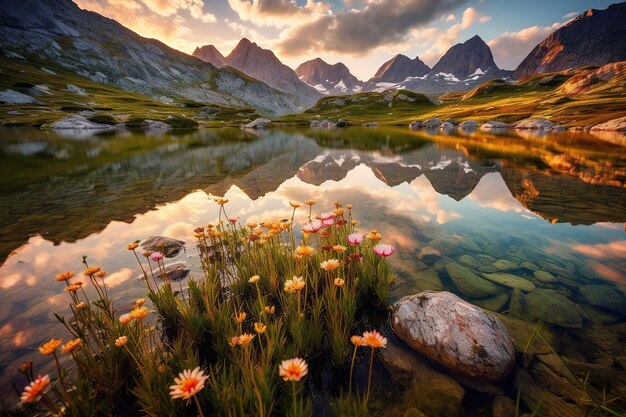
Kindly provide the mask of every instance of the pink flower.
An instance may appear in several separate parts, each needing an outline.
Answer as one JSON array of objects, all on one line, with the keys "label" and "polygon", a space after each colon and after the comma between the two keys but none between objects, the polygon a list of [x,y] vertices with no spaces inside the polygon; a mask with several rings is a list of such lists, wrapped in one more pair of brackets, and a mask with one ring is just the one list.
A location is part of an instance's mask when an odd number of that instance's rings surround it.
[{"label": "pink flower", "polygon": [[330,219],[326,219],[322,220],[322,223],[324,227],[331,227],[334,223],[334,219],[332,218],[328,218]]},{"label": "pink flower", "polygon": [[320,230],[322,226],[322,222],[318,220],[314,220],[303,227],[303,231],[307,233],[315,233]]},{"label": "pink flower", "polygon": [[164,255],[162,253],[158,252],[153,252],[150,256],[150,257],[153,261],[157,262],[163,259]]},{"label": "pink flower", "polygon": [[323,221],[333,219],[336,217],[336,214],[332,212],[325,212],[316,216],[317,218],[318,219]]},{"label": "pink flower", "polygon": [[383,257],[387,257],[393,254],[395,250],[393,246],[385,244],[377,244],[373,249],[376,254]]},{"label": "pink flower", "polygon": [[228,220],[230,223],[235,224],[237,221],[239,217],[240,216],[232,216],[234,217],[229,217]]},{"label": "pink flower", "polygon": [[354,233],[347,236],[348,243],[351,245],[357,245],[361,243],[363,239],[363,236],[357,233]]}]

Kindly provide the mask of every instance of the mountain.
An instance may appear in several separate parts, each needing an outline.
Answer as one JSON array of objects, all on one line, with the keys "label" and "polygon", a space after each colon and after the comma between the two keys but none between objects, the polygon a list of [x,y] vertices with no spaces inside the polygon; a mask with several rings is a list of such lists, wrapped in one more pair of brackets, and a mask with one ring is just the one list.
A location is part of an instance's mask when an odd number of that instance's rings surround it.
[{"label": "mountain", "polygon": [[225,59],[228,65],[248,75],[264,82],[276,89],[285,93],[294,98],[297,102],[306,107],[313,105],[322,95],[315,89],[300,80],[294,71],[279,60],[272,51],[260,47],[244,37]]},{"label": "mountain", "polygon": [[488,45],[477,35],[463,43],[452,46],[435,65],[432,69],[432,73],[446,73],[453,74],[458,78],[466,78],[479,70],[483,72],[491,68],[497,68],[490,49]]},{"label": "mountain", "polygon": [[328,64],[320,58],[317,58],[303,63],[296,68],[295,72],[301,80],[313,87],[320,92],[326,94],[351,94],[361,91],[364,83],[357,79],[343,63],[337,63],[333,65]]},{"label": "mountain", "polygon": [[518,79],[532,74],[548,72],[554,72],[585,65],[601,66],[611,62],[626,61],[626,3],[618,3],[610,6],[604,10],[590,9],[558,29],[537,45],[526,58],[522,61],[513,74],[513,78]]},{"label": "mountain", "polygon": [[421,77],[427,74],[431,69],[417,57],[412,60],[408,57],[402,54],[398,54],[390,60],[384,63],[370,80],[370,82],[387,82],[396,83],[401,82],[410,77]]},{"label": "mountain", "polygon": [[[295,100],[259,81],[251,79],[231,69],[218,69],[212,65],[173,49],[156,40],[142,37],[113,20],[80,8],[70,0],[3,0],[0,9],[0,47],[5,57],[26,61],[37,69],[46,66],[60,67],[96,82],[109,84],[128,91],[169,102],[190,102],[244,107],[252,106],[269,115],[291,113],[299,107]],[[12,75],[19,83],[19,72]]]},{"label": "mountain", "polygon": [[211,45],[206,45],[201,47],[197,47],[192,54],[192,56],[196,57],[202,60],[202,61],[210,63],[216,67],[221,68],[228,65],[224,57],[215,46]]}]

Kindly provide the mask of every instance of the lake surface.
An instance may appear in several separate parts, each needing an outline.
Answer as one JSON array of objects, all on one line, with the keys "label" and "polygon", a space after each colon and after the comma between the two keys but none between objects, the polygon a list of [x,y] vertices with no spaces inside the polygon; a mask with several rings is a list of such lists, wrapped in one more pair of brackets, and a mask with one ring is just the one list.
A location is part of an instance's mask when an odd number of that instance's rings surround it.
[{"label": "lake surface", "polygon": [[[582,367],[587,366],[614,395],[626,395],[626,149],[586,134],[569,132],[544,136],[528,133],[448,135],[380,127],[337,130],[288,129],[253,132],[231,129],[153,134],[122,132],[102,135],[68,132],[62,134],[32,129],[0,129],[0,289],[0,394],[9,394],[11,380],[24,385],[16,369],[22,360],[33,359],[40,370],[45,361],[36,354],[38,345],[52,337],[67,337],[51,311],[68,314],[68,298],[53,276],[66,270],[81,271],[82,255],[109,272],[107,281],[119,309],[127,309],[144,290],[134,256],[126,250],[127,243],[159,234],[187,241],[187,250],[173,261],[184,261],[198,277],[199,264],[194,245],[193,228],[217,219],[217,208],[209,196],[227,196],[227,212],[243,221],[290,218],[289,200],[317,199],[319,211],[330,208],[334,201],[352,204],[362,233],[376,228],[398,251],[390,260],[399,275],[392,288],[393,300],[427,289],[451,291],[470,301],[503,314],[518,324],[546,320],[551,326],[556,350]],[[463,293],[447,273],[446,266],[456,262],[475,274],[507,272],[530,281],[537,289],[525,293],[503,286],[497,297],[472,298]],[[304,223],[305,211],[296,216],[296,222]]]}]

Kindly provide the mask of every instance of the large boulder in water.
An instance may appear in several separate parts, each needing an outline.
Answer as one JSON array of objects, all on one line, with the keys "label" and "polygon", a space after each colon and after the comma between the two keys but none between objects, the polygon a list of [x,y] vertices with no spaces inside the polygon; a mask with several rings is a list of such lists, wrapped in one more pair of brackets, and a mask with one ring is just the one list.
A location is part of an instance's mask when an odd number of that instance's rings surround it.
[{"label": "large boulder in water", "polygon": [[503,323],[495,316],[471,304],[448,292],[427,292],[429,291],[402,298],[393,306],[392,327],[398,337],[418,352],[433,361],[460,375],[492,381],[498,381],[505,377],[515,364],[515,347],[512,339]]},{"label": "large boulder in water", "polygon": [[164,254],[164,256],[170,258],[175,256],[183,249],[185,242],[183,241],[163,236],[152,236],[141,244],[142,248],[148,251],[156,252],[160,252]]}]

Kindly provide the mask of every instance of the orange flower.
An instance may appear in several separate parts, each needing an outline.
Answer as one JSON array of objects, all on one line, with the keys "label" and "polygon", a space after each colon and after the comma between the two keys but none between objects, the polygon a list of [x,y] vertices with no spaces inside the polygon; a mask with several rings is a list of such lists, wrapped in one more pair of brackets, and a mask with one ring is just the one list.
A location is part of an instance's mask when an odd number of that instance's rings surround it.
[{"label": "orange flower", "polygon": [[98,277],[103,278],[105,277],[107,273],[105,271],[101,270],[96,273],[96,274]]},{"label": "orange flower", "polygon": [[63,281],[67,281],[72,278],[75,274],[72,272],[68,272],[70,271],[66,272],[56,275],[56,281],[60,281],[59,282]]},{"label": "orange flower", "polygon": [[42,394],[44,389],[50,384],[50,380],[49,375],[41,376],[43,375],[39,375],[36,379],[27,386],[25,388],[20,398],[23,403],[33,402],[37,401]]},{"label": "orange flower", "polygon": [[250,278],[249,278],[248,282],[253,283],[257,284],[260,279],[261,278],[257,275],[255,275]]},{"label": "orange flower", "polygon": [[258,225],[257,223],[252,222],[248,222],[246,225],[247,227],[251,229],[255,229]]},{"label": "orange flower", "polygon": [[232,337],[229,343],[230,346],[233,347],[239,344],[239,337],[237,336],[233,336],[235,337]]},{"label": "orange flower", "polygon": [[266,314],[274,314],[275,312],[275,306],[265,306],[263,310]]},{"label": "orange flower", "polygon": [[239,336],[239,345],[244,346],[248,345],[253,339],[254,339],[255,335],[249,333],[245,333]]},{"label": "orange flower", "polygon": [[334,282],[333,282],[335,286],[340,287],[342,287],[345,283],[345,281],[343,279],[339,278],[335,278]]},{"label": "orange flower", "polygon": [[335,259],[332,259],[325,261],[320,264],[321,268],[327,271],[331,271],[338,268],[340,265],[339,261]]},{"label": "orange flower", "polygon": [[67,342],[66,343],[61,349],[62,352],[67,353],[71,352],[71,351],[82,344],[82,340],[80,338],[76,338],[78,339],[71,340]]},{"label": "orange flower", "polygon": [[256,322],[254,325],[255,331],[260,334],[262,334],[266,331],[267,327],[266,325],[260,322]]},{"label": "orange flower", "polygon": [[236,323],[241,323],[246,319],[247,315],[245,312],[240,312],[235,318],[235,320],[238,322]]},{"label": "orange flower", "polygon": [[222,206],[228,203],[229,201],[228,199],[222,198],[217,198],[213,200],[219,205]]},{"label": "orange flower", "polygon": [[120,314],[119,321],[122,324],[128,324],[133,318],[129,313],[126,313],[121,315]]},{"label": "orange flower", "polygon": [[304,201],[304,203],[310,206],[314,205],[315,203],[316,205],[316,201],[311,199],[309,200]]},{"label": "orange flower", "polygon": [[64,287],[64,291],[69,292],[76,292],[81,289],[81,284],[77,283]]},{"label": "orange flower", "polygon": [[300,256],[311,256],[314,254],[314,250],[311,246],[305,245],[301,245],[296,248],[295,254],[299,255]]},{"label": "orange flower", "polygon": [[95,267],[90,267],[85,270],[84,273],[85,275],[90,276],[94,275],[95,274],[102,269],[99,267],[93,266]]},{"label": "orange flower", "polygon": [[39,352],[44,355],[49,355],[54,353],[58,347],[62,344],[62,340],[60,339],[49,339],[51,340],[39,347]]},{"label": "orange flower", "polygon": [[84,301],[82,301],[77,304],[76,303],[76,308],[79,310],[86,308],[87,305],[86,304]]},{"label": "orange flower", "polygon": [[372,241],[377,241],[382,239],[382,235],[376,230],[373,230],[365,236]]},{"label": "orange flower", "polygon": [[128,341],[128,340],[127,336],[121,336],[117,338],[115,342],[115,346],[120,347],[124,346]]},{"label": "orange flower", "polygon": [[140,306],[130,311],[129,315],[131,319],[136,319],[140,320],[144,318],[149,314],[148,309],[144,306]]},{"label": "orange flower", "polygon": [[347,204],[346,207],[349,211],[350,210],[354,207],[350,204]]},{"label": "orange flower", "polygon": [[335,252],[340,253],[342,253],[346,251],[348,249],[344,246],[340,245],[334,245],[332,248]]},{"label": "orange flower", "polygon": [[367,331],[363,333],[363,344],[372,348],[385,348],[387,343],[387,339],[381,335],[378,331],[375,330],[371,331]]},{"label": "orange flower", "polygon": [[356,346],[364,346],[363,337],[358,335],[352,335],[350,339],[351,343]]},{"label": "orange flower", "polygon": [[203,374],[205,373],[197,366],[194,370],[185,370],[179,374],[178,378],[174,379],[175,384],[170,387],[170,397],[175,399],[179,398],[188,400],[204,388],[204,384],[208,376]]},{"label": "orange flower", "polygon": [[137,306],[141,306],[145,303],[145,299],[143,298],[137,298],[135,301],[135,305]]},{"label": "orange flower", "polygon": [[299,202],[295,201],[290,201],[289,203],[292,208],[296,209],[302,206],[301,205]]},{"label": "orange flower", "polygon": [[288,293],[294,293],[300,291],[305,287],[305,283],[302,277],[297,277],[295,276],[291,279],[286,281],[284,285],[284,291]]},{"label": "orange flower", "polygon": [[279,366],[279,375],[286,381],[299,381],[308,374],[308,367],[307,362],[300,358],[294,358],[287,360],[283,361]]},{"label": "orange flower", "polygon": [[339,216],[339,215],[343,215],[344,213],[344,209],[340,208],[335,208],[337,209],[332,210],[333,213]]},{"label": "orange flower", "polygon": [[131,250],[135,250],[139,245],[138,242],[134,242],[130,244],[127,247],[127,249],[133,251]]}]

